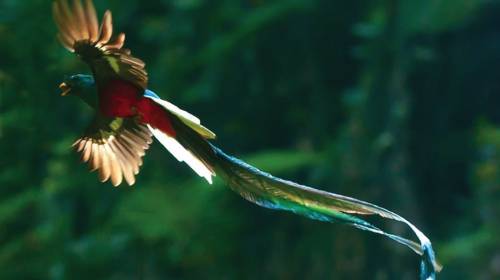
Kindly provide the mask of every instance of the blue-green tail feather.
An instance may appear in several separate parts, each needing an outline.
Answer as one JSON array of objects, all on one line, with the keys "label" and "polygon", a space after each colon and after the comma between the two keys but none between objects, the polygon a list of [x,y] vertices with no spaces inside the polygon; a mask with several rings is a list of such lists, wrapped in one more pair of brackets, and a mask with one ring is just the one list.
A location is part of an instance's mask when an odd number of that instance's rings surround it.
[{"label": "blue-green tail feather", "polygon": [[[441,266],[437,263],[432,246],[428,238],[412,224],[397,214],[375,205],[360,200],[315,189],[275,177],[256,168],[236,158],[227,155],[215,146],[211,145],[217,159],[215,165],[216,173],[224,179],[232,189],[246,199],[263,207],[280,210],[290,211],[310,218],[322,221],[345,223],[360,229],[382,235],[408,247],[421,256],[421,279],[429,280],[434,279]],[[408,225],[418,237],[420,243],[386,232],[355,215],[378,215],[382,217],[402,222]]]},{"label": "blue-green tail feather", "polygon": [[[249,201],[266,208],[290,211],[317,220],[331,222],[340,222],[368,231],[385,236],[410,248],[422,257],[421,268],[421,279],[430,280],[435,278],[436,272],[442,268],[437,262],[429,239],[417,228],[399,215],[373,204],[352,198],[312,188],[275,177],[256,168],[236,158],[227,155],[190,128],[178,121],[173,117],[175,129],[177,133],[176,140],[203,162],[212,167],[216,174],[224,180],[232,190]],[[417,236],[419,243],[384,231],[362,219],[362,215],[375,215],[405,223]]]}]

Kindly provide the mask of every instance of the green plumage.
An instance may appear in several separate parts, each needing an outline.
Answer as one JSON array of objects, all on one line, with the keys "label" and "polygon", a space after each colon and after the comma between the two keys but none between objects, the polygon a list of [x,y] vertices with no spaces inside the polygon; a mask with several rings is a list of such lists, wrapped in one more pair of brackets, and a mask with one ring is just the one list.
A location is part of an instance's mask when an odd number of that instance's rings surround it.
[{"label": "green plumage", "polygon": [[[441,270],[441,266],[437,262],[429,239],[417,228],[402,217],[390,211],[376,205],[367,202],[344,196],[319,190],[290,181],[275,177],[256,168],[236,158],[229,156],[209,142],[172,115],[174,128],[177,132],[177,140],[204,162],[211,166],[217,175],[221,177],[233,191],[249,201],[266,208],[290,211],[314,219],[322,221],[344,223],[368,231],[385,236],[410,248],[422,257],[421,268],[421,279],[435,279],[435,274]],[[377,215],[381,217],[405,223],[416,235],[420,243],[383,231],[359,217],[364,215]]]},{"label": "green plumage", "polygon": [[[215,166],[216,173],[225,180],[231,189],[247,200],[267,208],[290,211],[314,219],[323,221],[344,223],[358,228],[385,236],[410,248],[422,257],[422,272],[421,279],[434,279],[436,271],[440,271],[441,267],[435,259],[431,244],[427,237],[410,223],[400,216],[381,207],[356,199],[319,190],[275,177],[226,154],[216,147],[211,145],[217,159]],[[420,244],[399,236],[387,233],[362,219],[353,215],[378,215],[385,218],[402,222],[408,225],[418,237]]]}]

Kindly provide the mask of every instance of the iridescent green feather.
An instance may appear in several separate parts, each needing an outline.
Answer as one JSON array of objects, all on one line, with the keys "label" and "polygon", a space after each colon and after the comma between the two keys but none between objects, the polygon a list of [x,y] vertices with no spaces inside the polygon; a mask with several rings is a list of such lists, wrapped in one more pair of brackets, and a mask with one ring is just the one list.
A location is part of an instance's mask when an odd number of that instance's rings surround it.
[{"label": "iridescent green feather", "polygon": [[[229,186],[233,190],[247,200],[263,207],[273,209],[290,211],[314,219],[323,221],[344,223],[358,228],[385,236],[408,247],[421,256],[421,279],[435,279],[436,272],[440,271],[441,267],[436,260],[430,241],[421,231],[402,217],[383,208],[367,202],[344,196],[319,190],[275,177],[256,168],[236,158],[227,155],[208,141],[173,114],[169,114],[172,124],[177,134],[175,139],[184,147],[205,163],[213,168],[217,176],[221,177]],[[383,231],[359,217],[363,215],[375,215],[405,223],[416,235],[420,243],[392,234]]]},{"label": "iridescent green feather", "polygon": [[[263,207],[274,209],[290,211],[317,220],[332,222],[340,222],[365,230],[385,236],[410,248],[422,257],[422,269],[421,279],[435,279],[435,273],[442,269],[435,259],[434,253],[429,239],[412,224],[397,214],[367,202],[344,196],[315,189],[275,177],[226,154],[216,147],[211,145],[217,158],[216,173],[226,181],[232,190],[236,192],[246,199]],[[378,215],[382,217],[402,222],[408,225],[418,237],[420,244],[405,238],[385,232],[364,220],[354,215]]]}]

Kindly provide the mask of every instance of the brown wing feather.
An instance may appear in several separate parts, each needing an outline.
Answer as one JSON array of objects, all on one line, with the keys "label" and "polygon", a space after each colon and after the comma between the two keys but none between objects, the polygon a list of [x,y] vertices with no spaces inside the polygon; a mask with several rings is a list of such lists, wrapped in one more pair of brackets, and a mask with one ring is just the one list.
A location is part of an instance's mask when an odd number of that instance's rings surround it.
[{"label": "brown wing feather", "polygon": [[112,15],[109,10],[105,11],[100,28],[94,6],[91,0],[85,0],[84,4],[79,0],[73,0],[70,6],[66,0],[57,0],[53,2],[53,12],[54,18],[59,30],[58,37],[63,46],[72,52],[76,53],[86,62],[90,65],[94,74],[96,81],[98,82],[112,78],[120,78],[126,80],[143,89],[147,88],[148,77],[145,68],[145,63],[141,60],[131,55],[129,49],[122,49],[125,41],[125,33],[120,33],[112,39],[113,30]]},{"label": "brown wing feather", "polygon": [[81,158],[82,162],[88,162],[92,172],[97,170],[101,183],[110,180],[114,186],[120,185],[125,180],[128,185],[134,185],[136,176],[142,163],[142,159],[152,140],[152,134],[146,126],[138,123],[132,119],[121,119],[121,125],[117,128],[111,124],[114,120],[95,119],[89,127],[83,136],[76,141],[73,145],[74,149],[81,154]]}]

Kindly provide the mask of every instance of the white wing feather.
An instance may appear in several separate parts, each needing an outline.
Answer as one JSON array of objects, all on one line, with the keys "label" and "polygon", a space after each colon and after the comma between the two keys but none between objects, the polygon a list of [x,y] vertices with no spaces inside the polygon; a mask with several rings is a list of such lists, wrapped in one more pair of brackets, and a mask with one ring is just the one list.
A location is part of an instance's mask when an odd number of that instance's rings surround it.
[{"label": "white wing feather", "polygon": [[208,139],[215,139],[216,135],[211,131],[207,128],[201,125],[200,121],[197,117],[193,115],[188,112],[181,109],[175,105],[169,102],[153,96],[145,95],[145,97],[149,98],[166,109],[170,112],[178,117],[182,122],[188,126],[193,129],[205,138]]},{"label": "white wing feather", "polygon": [[149,129],[157,140],[180,162],[184,162],[191,168],[201,177],[205,178],[209,184],[212,184],[212,176],[216,175],[209,169],[196,157],[188,150],[183,147],[175,138],[169,136],[158,129],[156,129],[148,125]]},{"label": "white wing feather", "polygon": [[[183,146],[173,137],[171,137],[160,130],[147,125],[149,129],[156,139],[180,162],[184,162],[200,176],[206,179],[212,185],[212,177],[216,174],[210,170],[207,166],[190,151]],[[215,138],[215,134],[200,124],[200,120],[196,117],[172,104],[160,98],[153,92],[147,90],[144,96],[151,99],[179,118],[182,122],[205,138],[207,139],[211,139]]]}]

